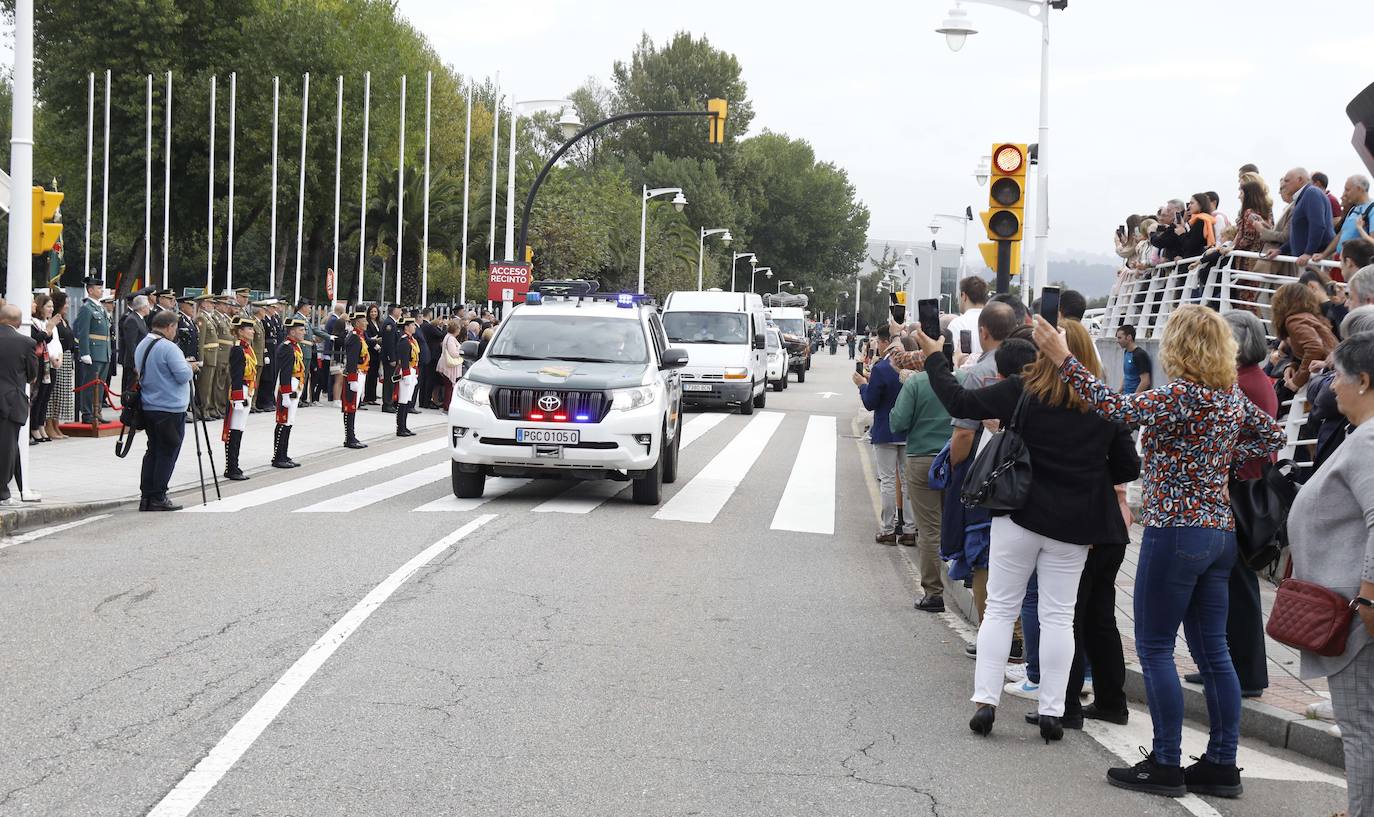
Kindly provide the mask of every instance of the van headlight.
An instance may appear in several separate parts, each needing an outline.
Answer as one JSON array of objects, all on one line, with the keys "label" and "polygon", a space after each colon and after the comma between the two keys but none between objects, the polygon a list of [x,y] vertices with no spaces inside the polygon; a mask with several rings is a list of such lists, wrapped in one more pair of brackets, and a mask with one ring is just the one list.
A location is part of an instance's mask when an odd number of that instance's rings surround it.
[{"label": "van headlight", "polygon": [[750,375],[749,369],[744,367],[728,367],[724,369],[724,380],[737,380],[748,379]]},{"label": "van headlight", "polygon": [[641,386],[632,388],[611,390],[611,411],[629,411],[651,405],[654,401],[656,394],[656,389],[651,386]]},{"label": "van headlight", "polygon": [[471,404],[478,406],[485,406],[489,404],[492,387],[487,384],[473,381],[469,379],[461,379],[455,387],[454,392],[455,396]]}]

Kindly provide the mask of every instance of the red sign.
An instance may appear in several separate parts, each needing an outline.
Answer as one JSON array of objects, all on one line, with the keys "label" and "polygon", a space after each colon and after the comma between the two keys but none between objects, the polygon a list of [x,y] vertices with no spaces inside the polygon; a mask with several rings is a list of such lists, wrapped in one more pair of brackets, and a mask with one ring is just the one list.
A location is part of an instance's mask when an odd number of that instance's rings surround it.
[{"label": "red sign", "polygon": [[522,303],[531,283],[531,270],[528,264],[509,262],[492,262],[489,266],[489,273],[487,299],[492,301]]},{"label": "red sign", "polygon": [[335,299],[336,276],[335,272],[332,268],[327,270],[326,279],[326,300],[331,302]]}]

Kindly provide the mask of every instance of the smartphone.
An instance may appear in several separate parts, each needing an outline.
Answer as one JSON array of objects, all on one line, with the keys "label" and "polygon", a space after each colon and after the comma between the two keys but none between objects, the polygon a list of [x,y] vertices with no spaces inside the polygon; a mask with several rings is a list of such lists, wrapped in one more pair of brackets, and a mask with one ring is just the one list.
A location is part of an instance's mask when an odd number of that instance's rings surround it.
[{"label": "smartphone", "polygon": [[864,364],[862,360],[856,361],[855,368],[856,375],[857,374],[863,375]]},{"label": "smartphone", "polygon": [[1118,235],[1124,240],[1126,236],[1126,229],[1125,225],[1119,225],[1117,231]]},{"label": "smartphone", "polygon": [[1040,316],[1052,326],[1057,328],[1060,303],[1060,291],[1059,287],[1047,286],[1042,289],[1041,296]]},{"label": "smartphone", "polygon": [[1182,212],[1177,212],[1175,215],[1175,224],[1181,224],[1185,223],[1185,214]]},{"label": "smartphone", "polygon": [[972,345],[971,340],[972,334],[971,330],[960,330],[960,352],[963,354],[972,354]]},{"label": "smartphone", "polygon": [[933,339],[941,337],[939,306],[939,299],[920,299],[917,305],[917,315],[921,331],[928,337]]},{"label": "smartphone", "polygon": [[893,320],[900,324],[905,323],[906,311],[906,306],[897,302],[897,296],[894,292],[889,294],[890,300],[889,309]]}]

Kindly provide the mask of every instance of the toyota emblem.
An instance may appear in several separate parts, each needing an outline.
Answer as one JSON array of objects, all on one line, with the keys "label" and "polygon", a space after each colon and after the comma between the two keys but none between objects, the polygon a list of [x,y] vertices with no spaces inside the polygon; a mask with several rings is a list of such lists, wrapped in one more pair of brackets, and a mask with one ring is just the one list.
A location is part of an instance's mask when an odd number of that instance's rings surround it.
[{"label": "toyota emblem", "polygon": [[545,394],[538,399],[538,405],[540,409],[546,412],[550,412],[555,411],[561,407],[562,403],[561,399],[556,394]]}]

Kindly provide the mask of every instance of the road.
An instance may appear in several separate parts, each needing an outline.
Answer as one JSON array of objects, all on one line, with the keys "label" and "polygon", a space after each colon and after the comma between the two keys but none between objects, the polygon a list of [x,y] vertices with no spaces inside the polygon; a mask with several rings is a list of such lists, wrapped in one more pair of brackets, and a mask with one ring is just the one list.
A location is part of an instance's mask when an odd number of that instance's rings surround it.
[{"label": "road", "polygon": [[857,407],[844,350],[819,356],[807,382],[768,396],[768,408],[750,418],[718,411],[690,414],[680,477],[658,509],[632,505],[628,496],[549,483],[489,482],[489,501],[461,503],[450,495],[442,432],[313,459],[301,468],[226,487],[234,493],[212,513],[141,514],[123,511],[68,530],[0,543],[0,654],[5,658],[0,694],[0,815],[668,815],[1247,815],[1326,815],[1345,808],[1340,772],[1267,747],[1245,746],[1246,794],[1242,801],[1163,800],[1107,787],[1103,771],[1148,741],[1147,715],[1138,709],[1129,728],[1101,727],[1046,747],[1018,717],[1030,705],[1009,699],[991,739],[967,731],[972,666],[959,627],[912,609],[915,587],[905,552],[873,544],[874,504],[851,423]]}]

